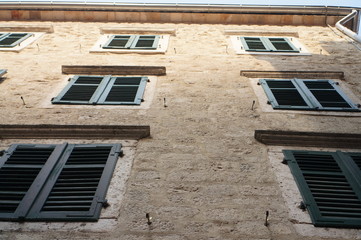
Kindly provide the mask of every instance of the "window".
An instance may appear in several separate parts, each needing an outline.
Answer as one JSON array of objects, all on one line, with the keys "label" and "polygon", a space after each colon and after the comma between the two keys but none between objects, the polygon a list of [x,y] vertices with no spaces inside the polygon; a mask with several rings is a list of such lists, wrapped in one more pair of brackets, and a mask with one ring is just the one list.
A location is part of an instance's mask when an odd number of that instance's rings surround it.
[{"label": "window", "polygon": [[52,99],[52,104],[90,104],[97,105],[95,104],[108,105],[139,105],[142,101],[143,96],[148,79],[147,77],[123,77],[101,76],[74,76],[68,84],[58,96]]},{"label": "window", "polygon": [[300,52],[299,49],[298,49],[294,46],[289,38],[271,37],[240,37],[240,39],[245,50],[245,51],[266,52]]},{"label": "window", "polygon": [[306,151],[296,150],[282,150],[285,158],[300,191],[305,205],[311,217],[313,224],[317,227],[330,227],[357,228],[361,227],[361,152],[343,152],[339,151],[333,152]]},{"label": "window", "polygon": [[33,36],[33,34],[27,33],[0,33],[0,48],[12,48],[16,46],[21,44],[21,42],[22,42],[31,36]]},{"label": "window", "polygon": [[60,145],[45,145],[15,144],[10,147],[0,159],[0,220],[23,221],[98,221],[101,209],[105,203],[105,197],[111,177],[121,150],[121,144],[69,144],[65,143]]},{"label": "window", "polygon": [[358,107],[345,95],[337,85],[339,84],[331,80],[316,80],[294,79],[283,80],[269,79],[262,79],[258,82],[263,88],[268,98],[269,102],[274,109],[284,109],[307,110],[321,110],[344,111],[359,111]]},{"label": "window", "polygon": [[156,35],[111,35],[109,40],[103,45],[103,48],[108,49],[134,49],[153,50],[157,49],[158,44],[160,36]]}]

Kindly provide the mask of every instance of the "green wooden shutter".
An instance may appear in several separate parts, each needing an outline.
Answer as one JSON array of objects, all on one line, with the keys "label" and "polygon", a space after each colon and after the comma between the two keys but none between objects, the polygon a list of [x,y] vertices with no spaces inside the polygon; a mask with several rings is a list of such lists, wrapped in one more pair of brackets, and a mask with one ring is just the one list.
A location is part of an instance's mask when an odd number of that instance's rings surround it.
[{"label": "green wooden shutter", "polygon": [[269,47],[268,47],[266,42],[265,42],[263,37],[240,37],[241,42],[244,47],[245,51],[250,51],[263,52],[270,51]]},{"label": "green wooden shutter", "polygon": [[33,221],[96,221],[99,217],[101,209],[105,201],[106,194],[121,148],[121,144],[83,144],[71,145],[66,143],[61,145],[12,145],[0,160],[0,220],[24,221],[28,220]]},{"label": "green wooden shutter", "polygon": [[159,39],[160,37],[157,35],[137,35],[134,40],[130,48],[133,49],[156,49],[158,45]]},{"label": "green wooden shutter", "polygon": [[7,70],[5,69],[0,69],[0,78],[7,73]]},{"label": "green wooden shutter", "polygon": [[299,52],[299,51],[291,42],[288,38],[282,38],[268,37],[270,38],[266,38],[271,46],[271,51],[280,52]]},{"label": "green wooden shutter", "polygon": [[346,111],[360,111],[357,107],[341,90],[337,85],[337,83],[330,80],[306,80],[296,79],[299,85],[307,95],[311,97],[314,103],[315,107],[319,110]]},{"label": "green wooden shutter", "polygon": [[105,197],[121,148],[121,144],[114,144],[86,145],[78,144],[76,145],[69,145],[58,163],[51,173],[39,196],[27,218],[31,220],[44,221],[94,221],[98,220],[102,208],[105,201]]},{"label": "green wooden shutter", "polygon": [[140,105],[142,101],[143,96],[148,78],[146,77],[112,77],[109,84],[105,90],[103,96],[99,100],[98,104],[105,104],[112,105],[110,104],[123,105]]},{"label": "green wooden shutter", "polygon": [[283,80],[269,79],[261,79],[259,82],[262,86],[271,104],[274,109],[285,109],[308,110],[346,111],[360,111],[357,106],[343,93],[336,83],[330,80],[313,80],[295,79],[289,80],[281,79]]},{"label": "green wooden shutter", "polygon": [[34,34],[24,33],[9,33],[5,34],[4,33],[1,37],[0,35],[0,47],[10,47],[10,48],[20,44],[23,41],[33,35]]},{"label": "green wooden shutter", "polygon": [[50,145],[22,145],[14,144],[6,151],[4,156],[0,158],[0,220],[23,220],[33,202],[36,198],[39,191],[39,186],[42,186],[45,178],[56,163],[59,155],[62,151],[62,146]]},{"label": "green wooden shutter", "polygon": [[350,157],[351,157],[354,162],[357,166],[359,171],[361,171],[361,153],[345,153]]},{"label": "green wooden shutter", "polygon": [[110,76],[102,77],[104,76],[75,76],[61,92],[58,96],[52,99],[52,104],[96,104],[100,97],[110,80]]},{"label": "green wooden shutter", "polygon": [[104,44],[103,48],[108,49],[129,49],[134,41],[135,37],[134,35],[114,35],[109,38],[109,40]]},{"label": "green wooden shutter", "polygon": [[303,199],[314,225],[318,227],[330,227],[357,228],[361,227],[361,189],[360,182],[361,176],[359,172],[355,174],[353,163],[347,159],[347,154],[340,152],[320,152],[310,151],[284,150],[283,152],[292,173],[300,191]]},{"label": "green wooden shutter", "polygon": [[259,82],[263,88],[271,104],[274,109],[288,109],[309,110],[312,106],[312,105],[307,97],[303,93],[299,87],[294,80],[285,80],[265,79],[261,79]]}]

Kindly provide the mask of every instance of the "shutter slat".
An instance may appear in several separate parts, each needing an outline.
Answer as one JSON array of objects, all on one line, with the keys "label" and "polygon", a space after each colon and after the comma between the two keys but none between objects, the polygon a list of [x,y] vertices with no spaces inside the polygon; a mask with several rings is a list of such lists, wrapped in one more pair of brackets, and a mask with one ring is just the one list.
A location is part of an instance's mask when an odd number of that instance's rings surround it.
[{"label": "shutter slat", "polygon": [[[0,219],[7,219],[10,217],[1,213],[14,213],[17,209],[22,200],[38,175],[41,169],[52,153],[55,148],[49,148],[17,146],[9,156],[4,156],[1,158],[7,158],[4,164],[0,169],[0,202],[11,202],[11,204],[5,204],[0,207]],[[9,218],[16,218],[14,215]]]}]

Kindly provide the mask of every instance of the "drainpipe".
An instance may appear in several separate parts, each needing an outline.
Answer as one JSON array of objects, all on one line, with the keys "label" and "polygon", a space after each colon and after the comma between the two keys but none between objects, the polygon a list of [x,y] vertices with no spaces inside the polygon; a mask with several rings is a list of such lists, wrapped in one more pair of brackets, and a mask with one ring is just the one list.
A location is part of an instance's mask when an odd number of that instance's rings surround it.
[{"label": "drainpipe", "polygon": [[361,43],[361,36],[360,36],[356,33],[342,25],[343,24],[354,18],[358,15],[358,11],[354,9],[350,14],[343,18],[339,21],[336,24],[336,28],[348,36],[360,43]]}]

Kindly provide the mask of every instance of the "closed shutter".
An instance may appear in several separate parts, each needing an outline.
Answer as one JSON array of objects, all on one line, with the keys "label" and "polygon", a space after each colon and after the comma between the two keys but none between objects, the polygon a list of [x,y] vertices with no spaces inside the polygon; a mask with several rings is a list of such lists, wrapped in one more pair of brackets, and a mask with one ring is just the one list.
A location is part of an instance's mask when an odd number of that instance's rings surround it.
[{"label": "closed shutter", "polygon": [[261,79],[259,82],[263,88],[272,106],[276,109],[302,109],[307,110],[311,108],[312,106],[308,99],[304,95],[294,80],[283,80],[265,79]]},{"label": "closed shutter", "polygon": [[263,39],[264,38],[258,37],[240,37],[241,41],[246,51],[269,51],[269,50],[266,44]]},{"label": "closed shutter", "polygon": [[131,46],[132,49],[156,49],[159,41],[159,36],[155,35],[138,35],[134,40]]},{"label": "closed shutter", "polygon": [[32,34],[26,33],[7,33],[9,34],[5,34],[1,36],[0,37],[0,47],[13,47],[19,44],[26,39],[31,36],[32,36]]},{"label": "closed shutter", "polygon": [[135,38],[135,36],[131,35],[112,35],[109,40],[104,44],[103,48],[108,49],[129,49],[133,42]]},{"label": "closed shutter", "polygon": [[299,50],[295,47],[294,46],[288,38],[267,38],[270,43],[272,46],[272,47],[271,51],[284,52],[299,52]]},{"label": "closed shutter", "polygon": [[52,103],[57,104],[96,104],[98,100],[103,92],[111,77],[95,76],[75,76],[62,91],[58,96],[52,99]]},{"label": "closed shutter", "polygon": [[137,105],[141,104],[141,103],[145,89],[146,84],[149,78],[146,77],[113,77],[104,92],[103,96],[99,100],[99,104],[115,104],[120,105],[118,104],[133,105],[131,104]]},{"label": "closed shutter", "polygon": [[356,106],[341,90],[337,85],[337,83],[330,80],[304,80],[298,79],[299,85],[303,88],[305,93],[313,97],[314,104],[319,110],[323,110],[358,111]]},{"label": "closed shutter", "polygon": [[23,221],[27,220],[36,221],[96,221],[99,217],[101,209],[105,201],[105,197],[121,147],[119,144],[84,145],[80,144],[76,145],[65,144],[61,145],[46,145],[16,146],[11,148],[16,150],[0,160],[3,165],[0,169],[0,179],[6,183],[0,187],[0,200],[3,206],[0,209],[0,219],[5,220],[14,220]]},{"label": "closed shutter", "polygon": [[361,176],[359,173],[355,175],[353,165],[354,163],[347,158],[347,154],[340,152],[325,152],[303,151],[284,150],[283,152],[303,198],[305,204],[308,210],[314,225],[320,227],[342,227],[357,228],[361,227],[361,187],[359,183]]},{"label": "closed shutter", "polygon": [[270,103],[274,109],[286,109],[309,110],[345,111],[359,111],[358,107],[345,95],[337,85],[337,83],[330,80],[315,80],[293,79],[284,79],[280,80],[272,79],[261,79],[259,82],[262,86],[268,98]]}]

